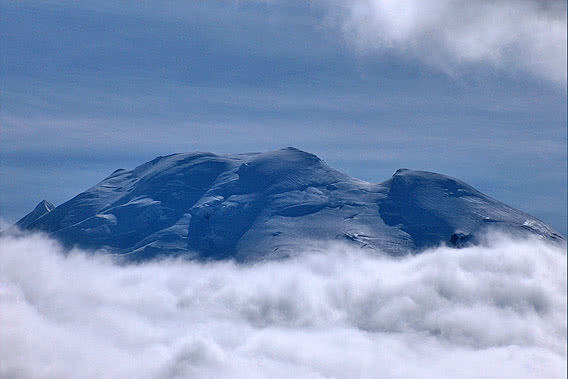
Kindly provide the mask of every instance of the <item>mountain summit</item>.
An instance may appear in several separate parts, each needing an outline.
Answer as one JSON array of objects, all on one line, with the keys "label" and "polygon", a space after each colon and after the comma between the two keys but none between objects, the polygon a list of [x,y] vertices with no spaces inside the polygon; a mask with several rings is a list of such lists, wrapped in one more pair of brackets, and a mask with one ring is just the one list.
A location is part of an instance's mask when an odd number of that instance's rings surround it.
[{"label": "mountain summit", "polygon": [[24,229],[31,225],[34,222],[48,213],[55,209],[54,205],[46,200],[42,200],[34,209],[34,210],[16,222],[15,226],[21,229]]},{"label": "mountain summit", "polygon": [[401,169],[385,182],[374,184],[355,179],[333,169],[315,155],[293,148],[286,148],[272,152],[229,155],[217,155],[209,153],[185,153],[159,157],[132,170],[119,169],[98,184],[61,205],[42,214],[37,208],[19,222],[22,229],[45,231],[68,246],[77,246],[88,249],[104,249],[135,260],[151,258],[160,255],[182,255],[203,259],[235,258],[240,261],[285,257],[299,250],[308,243],[339,240],[397,255],[421,250],[444,243],[456,246],[472,243],[489,227],[497,227],[512,233],[532,234],[551,240],[563,240],[560,235],[537,219],[486,196],[462,181],[434,173]]}]

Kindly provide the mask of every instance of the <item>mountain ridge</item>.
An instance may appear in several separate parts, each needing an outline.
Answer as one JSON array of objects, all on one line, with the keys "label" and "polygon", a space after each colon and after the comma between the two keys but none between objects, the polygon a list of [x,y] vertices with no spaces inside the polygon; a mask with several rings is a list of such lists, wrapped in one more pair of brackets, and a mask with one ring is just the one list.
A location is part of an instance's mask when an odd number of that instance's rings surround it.
[{"label": "mountain ridge", "polygon": [[52,211],[55,207],[53,204],[46,200],[42,200],[41,202],[37,204],[35,208],[29,213],[16,222],[14,226],[21,229],[25,229],[36,221],[40,218]]},{"label": "mountain ridge", "polygon": [[511,233],[536,235],[549,240],[565,240],[557,232],[537,219],[487,196],[458,179],[430,172],[398,169],[392,177],[381,183],[371,183],[350,177],[330,167],[316,155],[290,147],[270,152],[220,155],[203,152],[181,153],[158,157],[131,170],[119,169],[94,186],[27,224],[23,229],[45,231],[69,247],[76,245],[88,249],[103,249],[135,260],[152,258],[161,255],[181,255],[201,259],[233,258],[240,261],[287,257],[306,243],[321,241],[344,241],[396,255],[419,251],[444,243],[458,246],[475,242],[487,229],[497,227]]}]

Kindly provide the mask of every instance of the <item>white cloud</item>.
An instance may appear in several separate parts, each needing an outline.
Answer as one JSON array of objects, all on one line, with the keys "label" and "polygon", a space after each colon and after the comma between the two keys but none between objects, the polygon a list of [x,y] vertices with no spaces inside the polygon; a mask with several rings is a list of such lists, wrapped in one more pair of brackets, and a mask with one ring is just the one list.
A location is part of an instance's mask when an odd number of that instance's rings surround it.
[{"label": "white cloud", "polygon": [[102,256],[93,257],[78,250],[64,257],[58,244],[41,236],[4,237],[0,242],[0,378],[73,378],[290,377],[311,378],[334,377],[460,377],[545,378],[566,377],[566,255],[563,249],[535,241],[496,240],[489,246],[458,250],[440,248],[421,255],[399,259],[368,255],[362,250],[352,250],[344,246],[334,246],[291,260],[244,266],[228,262],[208,263],[165,261],[121,266]]},{"label": "white cloud", "polygon": [[354,46],[361,51],[390,50],[399,53],[409,53],[421,60],[451,73],[464,66],[481,63],[506,71],[523,71],[560,85],[566,86],[567,44],[566,1],[516,0],[479,1],[457,0],[410,0],[406,1],[392,0],[334,0],[320,2],[330,11],[331,19],[340,26]]},{"label": "white cloud", "polygon": [[11,227],[14,223],[15,222],[10,222],[10,221],[0,216],[0,232],[5,230]]}]

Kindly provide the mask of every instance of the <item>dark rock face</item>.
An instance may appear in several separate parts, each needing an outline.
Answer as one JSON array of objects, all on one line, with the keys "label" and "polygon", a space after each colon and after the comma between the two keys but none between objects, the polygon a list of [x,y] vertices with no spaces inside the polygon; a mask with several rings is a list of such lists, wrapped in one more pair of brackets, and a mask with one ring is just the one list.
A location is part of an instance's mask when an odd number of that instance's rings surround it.
[{"label": "dark rock face", "polygon": [[132,259],[146,259],[161,255],[184,255],[201,259],[233,258],[242,261],[285,257],[302,250],[306,245],[326,241],[342,241],[396,255],[415,252],[444,243],[457,247],[475,240],[475,236],[494,226],[516,233],[530,234],[553,240],[564,238],[539,220],[488,197],[459,180],[434,173],[402,169],[382,184],[367,183],[350,177],[331,168],[314,155],[292,148],[272,152],[230,155],[218,155],[207,153],[188,153],[159,157],[132,170],[118,170],[95,186],[56,208],[38,216],[37,209],[21,220],[20,228],[46,231],[66,245],[92,249],[105,249]]},{"label": "dark rock face", "polygon": [[467,234],[457,232],[459,233],[453,233],[450,239],[450,245],[459,248],[465,247],[469,246],[474,242],[472,236]]}]

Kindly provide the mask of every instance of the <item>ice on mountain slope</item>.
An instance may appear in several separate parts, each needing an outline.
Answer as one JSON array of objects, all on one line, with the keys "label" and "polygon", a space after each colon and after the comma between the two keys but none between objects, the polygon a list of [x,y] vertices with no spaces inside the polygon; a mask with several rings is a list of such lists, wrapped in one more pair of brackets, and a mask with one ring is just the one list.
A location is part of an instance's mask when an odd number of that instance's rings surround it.
[{"label": "ice on mountain slope", "polygon": [[209,153],[186,153],[159,157],[132,170],[117,170],[103,181],[29,224],[24,228],[44,230],[68,246],[77,245],[83,248],[104,249],[136,259],[144,259],[163,254],[184,254],[204,259],[217,259],[233,257],[240,261],[284,257],[295,251],[300,244],[333,240],[347,241],[365,247],[378,249],[397,255],[444,243],[460,244],[473,241],[488,226],[497,226],[519,234],[528,232],[550,239],[563,239],[557,233],[538,220],[486,196],[461,181],[441,175],[420,171],[398,170],[392,178],[380,184],[372,184],[349,177],[331,168],[316,156],[292,147],[272,152],[230,155],[217,155]]}]

